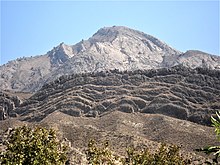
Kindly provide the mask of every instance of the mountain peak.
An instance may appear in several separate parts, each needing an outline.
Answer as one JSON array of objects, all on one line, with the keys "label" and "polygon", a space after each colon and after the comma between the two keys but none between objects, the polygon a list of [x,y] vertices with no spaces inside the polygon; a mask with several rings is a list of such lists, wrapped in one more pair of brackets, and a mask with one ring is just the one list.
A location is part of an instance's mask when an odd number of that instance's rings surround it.
[{"label": "mountain peak", "polygon": [[93,36],[97,34],[101,34],[106,35],[110,33],[116,33],[114,34],[124,33],[128,33],[137,31],[130,28],[123,26],[113,26],[111,27],[105,27],[101,28],[97,31],[98,32],[93,35]]},{"label": "mountain peak", "polygon": [[161,51],[168,52],[165,54],[180,54],[181,52],[174,49],[165,43],[166,42],[161,41],[155,37],[152,36],[148,34],[146,34],[137,30],[132,29],[124,26],[114,26],[110,27],[104,27],[100,29],[90,38],[89,37],[89,41],[93,43],[100,42],[111,42],[111,44],[114,40],[118,40],[119,41],[119,45],[126,42],[131,42],[134,44],[130,44],[134,46],[142,45],[147,48],[148,48],[150,52],[156,52]]},{"label": "mountain peak", "polygon": [[113,26],[111,27],[104,27],[99,29],[92,37],[94,39],[104,39],[102,38],[108,39],[109,37],[111,38],[119,36],[126,35],[124,36],[129,35],[134,36],[143,34],[145,34],[136,30],[134,30],[124,26]]},{"label": "mountain peak", "polygon": [[104,27],[98,30],[89,40],[95,42],[106,42],[110,41],[110,42],[116,38],[119,34],[119,29],[121,29],[117,26],[118,27],[112,26],[114,27]]}]

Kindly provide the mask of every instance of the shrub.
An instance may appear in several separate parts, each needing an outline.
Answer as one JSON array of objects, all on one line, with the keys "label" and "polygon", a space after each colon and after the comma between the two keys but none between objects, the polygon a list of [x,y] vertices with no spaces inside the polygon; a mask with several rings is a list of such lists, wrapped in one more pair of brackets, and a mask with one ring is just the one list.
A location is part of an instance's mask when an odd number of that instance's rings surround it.
[{"label": "shrub", "polygon": [[220,111],[219,111],[217,112],[216,113],[217,119],[215,119],[212,115],[211,118],[212,126],[216,127],[215,128],[215,132],[218,140],[220,141]]},{"label": "shrub", "polygon": [[89,164],[94,165],[108,164],[109,165],[122,164],[120,160],[119,156],[113,154],[113,153],[109,148],[109,143],[107,142],[103,143],[102,146],[98,146],[96,142],[94,140],[90,140],[90,141],[88,145],[88,149],[86,151],[87,159]]},{"label": "shrub", "polygon": [[[216,164],[218,164],[218,159],[220,156],[220,146],[208,146],[208,147],[197,149],[196,150],[196,151],[203,152],[207,154],[212,154],[213,152],[214,157],[213,162]],[[216,127],[215,128],[215,132],[218,140],[220,141],[220,111],[216,112],[217,119],[212,116],[211,117],[212,126]],[[206,162],[209,164],[210,164],[210,162]]]},{"label": "shrub", "polygon": [[2,151],[0,155],[0,164],[11,165],[47,165],[61,165],[65,163],[67,158],[66,154],[67,150],[66,146],[63,146],[61,142],[60,144],[56,137],[55,131],[52,129],[47,130],[47,129],[40,127],[36,127],[32,129],[26,126],[22,126],[24,127],[19,127],[11,130],[7,136],[3,141],[3,145],[5,145],[5,151]]},{"label": "shrub", "polygon": [[168,146],[164,144],[162,144],[160,148],[154,153],[152,153],[147,149],[139,151],[140,150],[136,150],[132,147],[131,149],[131,147],[127,149],[127,155],[124,157],[117,155],[113,154],[113,152],[109,149],[109,145],[107,142],[98,147],[97,143],[93,140],[89,142],[88,147],[86,154],[87,154],[87,159],[90,165],[100,165],[104,164],[113,165],[183,165],[190,164],[190,161],[185,159],[179,155],[179,147],[174,145]]},{"label": "shrub", "polygon": [[180,156],[179,152],[180,148],[178,146],[174,145],[168,146],[164,144],[162,144],[158,150],[154,153],[152,153],[147,149],[140,151],[136,151],[132,148],[129,148],[127,151],[127,156],[126,160],[124,164],[135,165],[181,165],[190,164],[190,161],[185,159],[184,158]]}]

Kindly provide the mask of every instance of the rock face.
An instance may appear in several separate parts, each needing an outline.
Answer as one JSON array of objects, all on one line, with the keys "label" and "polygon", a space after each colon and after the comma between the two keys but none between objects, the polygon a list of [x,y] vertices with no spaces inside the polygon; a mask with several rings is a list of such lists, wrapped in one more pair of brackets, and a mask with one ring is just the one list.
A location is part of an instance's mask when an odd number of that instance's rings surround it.
[{"label": "rock face", "polygon": [[0,120],[5,120],[10,117],[9,116],[13,117],[17,117],[17,115],[14,110],[18,107],[20,106],[21,100],[16,96],[9,96],[8,94],[1,92],[0,93]]},{"label": "rock face", "polygon": [[141,113],[160,114],[205,125],[210,123],[210,116],[214,114],[216,110],[220,109],[220,71],[201,68],[192,69],[181,66],[176,66],[172,68],[166,68],[155,70],[145,70],[127,71],[121,72],[117,70],[102,72],[78,74],[63,76],[56,80],[45,85],[31,97],[12,110],[19,116],[19,120],[26,121],[40,121],[52,113],[56,111],[72,116],[79,117],[99,117],[107,113],[114,111],[120,111],[126,113]]},{"label": "rock face", "polygon": [[87,40],[83,40],[75,45],[70,46],[63,43],[56,47],[55,47],[45,55],[18,59],[10,62],[4,65],[0,66],[0,89],[31,92],[39,90],[42,86],[44,84],[54,80],[63,75],[70,75],[74,73],[83,73],[104,71],[118,69],[121,71],[127,70],[132,71],[139,69],[154,69],[166,67],[169,68],[176,65],[182,64],[185,66],[193,68],[197,67],[201,67],[213,69],[220,69],[220,57],[197,51],[189,51],[183,53],[172,48],[163,42],[154,37],[139,31],[119,26],[115,26],[111,27],[106,27],[99,30],[90,38]]}]

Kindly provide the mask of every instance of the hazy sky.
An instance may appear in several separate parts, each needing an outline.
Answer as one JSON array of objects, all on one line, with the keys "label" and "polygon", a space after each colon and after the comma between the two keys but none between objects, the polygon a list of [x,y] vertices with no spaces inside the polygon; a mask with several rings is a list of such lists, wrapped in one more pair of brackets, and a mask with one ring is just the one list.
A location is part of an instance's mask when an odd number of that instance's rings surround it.
[{"label": "hazy sky", "polygon": [[10,60],[25,56],[37,55],[44,54],[55,46],[62,42],[72,45],[83,39],[87,39],[93,35],[99,28],[106,26],[120,25],[125,26],[145,32],[154,36],[165,42],[172,47],[183,52],[187,50],[195,49],[207,52],[213,54],[219,55],[219,1],[7,1],[2,0],[1,3],[1,43],[0,52],[1,58],[0,63],[3,64]]}]

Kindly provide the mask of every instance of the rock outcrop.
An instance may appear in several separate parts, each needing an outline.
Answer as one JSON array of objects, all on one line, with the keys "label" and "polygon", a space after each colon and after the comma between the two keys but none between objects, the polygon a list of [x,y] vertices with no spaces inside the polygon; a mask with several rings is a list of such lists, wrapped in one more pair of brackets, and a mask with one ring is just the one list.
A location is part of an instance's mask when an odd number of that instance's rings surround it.
[{"label": "rock outcrop", "polygon": [[17,114],[15,113],[15,109],[20,106],[21,102],[21,100],[16,96],[9,96],[8,94],[1,92],[0,93],[0,120],[5,120],[9,118],[9,116],[12,117],[17,117]]}]

